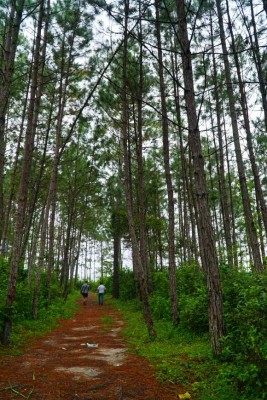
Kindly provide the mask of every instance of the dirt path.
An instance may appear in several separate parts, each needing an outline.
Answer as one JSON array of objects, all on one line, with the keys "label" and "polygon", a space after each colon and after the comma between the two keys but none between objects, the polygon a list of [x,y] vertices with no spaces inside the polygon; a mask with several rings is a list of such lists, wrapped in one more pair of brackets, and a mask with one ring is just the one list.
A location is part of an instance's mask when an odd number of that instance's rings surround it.
[{"label": "dirt path", "polygon": [[[38,340],[20,356],[0,357],[0,399],[7,400],[11,399],[52,400],[60,399],[71,400],[160,400],[170,400],[177,399],[178,388],[170,384],[170,387],[164,386],[156,381],[152,367],[142,358],[129,353],[121,333],[123,324],[117,311],[105,304],[101,307],[97,304],[95,296],[91,296],[87,306],[82,306],[82,300],[80,301],[81,307],[73,320],[63,320],[59,327],[49,334]],[[98,347],[88,347],[87,343]]]}]

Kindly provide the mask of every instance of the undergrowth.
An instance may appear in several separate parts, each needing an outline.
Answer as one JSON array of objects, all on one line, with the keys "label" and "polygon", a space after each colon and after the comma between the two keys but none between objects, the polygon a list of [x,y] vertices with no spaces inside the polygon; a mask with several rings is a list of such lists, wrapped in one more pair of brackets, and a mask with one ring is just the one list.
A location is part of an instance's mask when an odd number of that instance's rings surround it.
[{"label": "undergrowth", "polygon": [[13,327],[9,345],[7,346],[0,345],[0,355],[8,354],[11,355],[20,354],[27,345],[37,338],[49,332],[58,326],[60,320],[71,318],[78,309],[78,304],[76,300],[80,295],[78,291],[73,291],[65,301],[62,297],[55,298],[53,302],[48,308],[40,308],[37,321],[31,318],[25,318],[19,319],[17,317]]},{"label": "undergrowth", "polygon": [[123,295],[119,298],[128,300],[117,304],[127,319],[128,325],[125,334],[135,350],[150,361],[155,363],[158,377],[163,380],[180,384],[195,398],[199,400],[263,400],[267,398],[267,272],[259,274],[240,269],[234,269],[224,265],[221,266],[221,273],[223,290],[224,318],[226,329],[226,335],[221,341],[221,352],[216,358],[212,352],[208,330],[208,305],[207,292],[204,274],[193,265],[178,268],[176,272],[177,292],[179,303],[180,323],[178,328],[173,328],[171,318],[171,308],[168,271],[155,272],[153,276],[153,293],[150,297],[150,308],[158,338],[154,342],[150,342],[145,324],[143,320],[141,303],[133,298],[132,292],[127,293],[125,282],[133,281],[133,276],[122,271],[121,276],[121,285],[124,289]]},{"label": "undergrowth", "polygon": [[207,334],[195,335],[182,328],[174,328],[171,322],[165,321],[155,321],[155,326],[157,333],[157,338],[153,341],[150,340],[148,334],[142,315],[142,311],[138,302],[134,300],[126,302],[116,301],[112,302],[122,314],[124,319],[127,323],[124,330],[124,334],[132,352],[136,352],[138,355],[142,356],[155,365],[157,378],[161,381],[179,385],[183,387],[184,391],[189,393],[192,399],[205,400],[246,400],[238,392],[235,382],[228,379],[223,372],[227,366],[214,358],[211,350],[209,338]]}]

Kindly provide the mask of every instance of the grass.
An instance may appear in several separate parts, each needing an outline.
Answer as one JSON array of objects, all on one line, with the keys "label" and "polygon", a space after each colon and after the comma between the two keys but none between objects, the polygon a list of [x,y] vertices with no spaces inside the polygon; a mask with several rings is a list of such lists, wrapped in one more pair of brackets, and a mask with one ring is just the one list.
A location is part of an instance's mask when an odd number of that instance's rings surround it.
[{"label": "grass", "polygon": [[238,394],[237,388],[234,382],[229,382],[224,376],[224,371],[228,366],[222,363],[213,356],[208,335],[199,336],[185,331],[180,328],[174,328],[170,322],[166,321],[155,321],[155,327],[157,334],[157,338],[153,341],[150,340],[148,334],[142,315],[140,304],[133,302],[124,302],[114,301],[113,304],[120,312],[127,323],[124,331],[124,335],[129,345],[132,352],[144,357],[151,363],[155,365],[157,378],[163,382],[169,382],[180,385],[184,388],[184,392],[188,392],[192,399],[203,400],[248,400]]},{"label": "grass", "polygon": [[0,355],[19,355],[27,345],[35,339],[49,332],[58,326],[60,320],[72,318],[78,308],[77,299],[80,295],[79,292],[72,292],[65,302],[63,298],[59,298],[47,309],[44,308],[40,310],[37,320],[30,319],[18,320],[14,323],[10,340],[10,344],[7,346],[0,345]]},{"label": "grass", "polygon": [[111,330],[114,324],[114,321],[112,317],[106,316],[107,317],[103,317],[102,320],[104,324],[103,329],[102,327],[103,332],[105,332]]}]

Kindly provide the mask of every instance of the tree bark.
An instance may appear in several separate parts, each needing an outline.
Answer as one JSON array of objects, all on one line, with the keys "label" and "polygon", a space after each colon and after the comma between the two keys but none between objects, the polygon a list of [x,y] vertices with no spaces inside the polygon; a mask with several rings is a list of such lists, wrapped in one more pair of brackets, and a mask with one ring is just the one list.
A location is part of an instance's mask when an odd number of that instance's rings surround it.
[{"label": "tree bark", "polygon": [[153,289],[152,276],[150,267],[149,263],[148,252],[148,243],[146,229],[146,215],[145,198],[144,179],[143,156],[143,136],[142,132],[143,126],[143,114],[142,110],[143,104],[143,79],[144,81],[143,72],[143,54],[142,25],[141,10],[139,9],[140,18],[139,29],[140,45],[139,56],[139,82],[137,90],[137,107],[138,111],[137,120],[137,142],[136,146],[137,156],[138,180],[139,207],[140,229],[140,249],[142,261],[144,268],[146,272],[147,280],[147,284],[149,293],[151,293]]},{"label": "tree bark", "polygon": [[121,130],[122,137],[124,160],[125,188],[126,204],[128,217],[129,229],[130,234],[134,260],[138,273],[138,280],[143,304],[144,316],[149,335],[152,339],[156,337],[156,333],[154,329],[149,303],[147,289],[145,272],[143,267],[136,235],[136,231],[133,212],[132,200],[131,196],[130,169],[128,149],[128,142],[129,138],[128,131],[128,116],[129,106],[127,96],[127,63],[128,41],[128,27],[129,5],[129,0],[124,0],[125,10],[124,42],[123,49],[123,67],[122,65],[123,73],[122,108],[122,132]]},{"label": "tree bark", "polygon": [[[0,221],[4,221],[3,180],[5,157],[5,134],[6,116],[9,100],[10,91],[14,70],[15,58],[18,42],[19,32],[21,23],[25,0],[18,0],[17,3],[11,1],[11,8],[9,17],[5,28],[4,41],[2,49],[1,60],[0,59],[1,66],[0,83],[1,87],[0,92]],[[0,244],[2,239],[2,232],[3,226],[1,222],[0,227]]]},{"label": "tree bark", "polygon": [[251,246],[254,267],[255,271],[262,272],[263,268],[255,224],[251,208],[244,165],[243,160],[240,142],[235,105],[234,94],[232,85],[231,72],[227,49],[224,29],[222,9],[220,0],[216,0],[220,31],[221,43],[223,51],[223,59],[224,63],[226,80],[228,97],[234,142],[237,165],[241,192],[248,237],[250,248]]},{"label": "tree bark", "polygon": [[176,269],[175,262],[175,229],[174,206],[174,201],[172,179],[170,165],[170,156],[169,133],[165,86],[163,68],[163,61],[161,37],[161,33],[160,14],[159,10],[160,4],[160,0],[157,0],[155,4],[156,10],[156,30],[158,53],[158,63],[160,84],[161,110],[162,116],[161,116],[163,140],[163,145],[164,167],[168,198],[168,244],[169,266],[169,272],[170,290],[172,310],[172,322],[176,327],[179,323],[178,300],[177,294],[176,279],[175,271]]},{"label": "tree bark", "polygon": [[[249,118],[245,87],[242,77],[241,68],[239,59],[236,47],[234,35],[232,27],[229,9],[229,5],[228,0],[226,1],[227,7],[228,24],[231,36],[232,42],[232,47],[238,79],[239,88],[240,92],[240,102],[242,110],[243,117],[249,155],[254,180],[256,200],[260,207],[261,212],[265,230],[265,235],[267,238],[267,208],[265,200],[263,191],[261,185],[258,164],[257,166],[255,155]],[[266,100],[266,92],[264,97]]]},{"label": "tree bark", "polygon": [[[231,232],[231,222],[229,204],[227,192],[226,177],[224,166],[225,159],[224,155],[223,146],[223,139],[221,125],[221,116],[222,112],[220,104],[219,92],[221,92],[216,88],[220,87],[218,80],[217,68],[216,63],[214,51],[213,50],[213,57],[212,55],[213,65],[214,84],[215,88],[214,92],[216,112],[217,131],[219,146],[219,175],[220,179],[219,182],[220,198],[222,213],[224,230],[225,234],[225,240],[226,244],[227,256],[229,266],[233,266],[234,262],[233,257],[233,246]],[[210,18],[211,22],[211,30],[212,46],[214,50],[213,35],[213,31],[212,18]]]},{"label": "tree bark", "polygon": [[202,257],[203,268],[206,275],[208,294],[208,299],[209,327],[212,346],[215,353],[219,352],[221,348],[220,340],[225,334],[225,330],[223,316],[223,304],[220,275],[213,230],[208,202],[204,166],[204,159],[202,153],[195,100],[192,64],[192,60],[186,22],[185,5],[183,0],[177,0],[178,22],[178,38],[181,46],[185,96],[186,109],[188,121],[189,137],[189,146],[191,153],[194,171],[194,185],[196,197],[196,203],[198,214],[197,224],[199,225],[200,237],[203,252]]},{"label": "tree bark", "polygon": [[11,263],[8,287],[6,302],[6,308],[8,311],[6,320],[4,321],[3,336],[3,343],[8,344],[10,338],[12,323],[12,306],[15,300],[18,268],[21,257],[22,238],[23,236],[25,216],[27,201],[29,182],[34,144],[34,136],[36,131],[36,127],[33,123],[34,121],[36,101],[37,101],[36,96],[38,84],[38,73],[40,53],[41,37],[44,0],[40,1],[38,24],[34,55],[34,61],[31,86],[30,102],[29,102],[27,126],[25,138],[24,154],[17,203],[17,211]]}]

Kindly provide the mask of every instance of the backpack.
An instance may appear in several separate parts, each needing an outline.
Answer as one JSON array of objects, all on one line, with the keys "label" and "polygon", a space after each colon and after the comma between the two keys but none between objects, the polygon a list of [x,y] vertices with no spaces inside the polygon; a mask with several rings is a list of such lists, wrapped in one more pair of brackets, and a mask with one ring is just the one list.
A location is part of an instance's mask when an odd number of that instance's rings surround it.
[{"label": "backpack", "polygon": [[81,288],[81,294],[86,294],[89,290],[89,285],[87,284],[83,284]]}]

